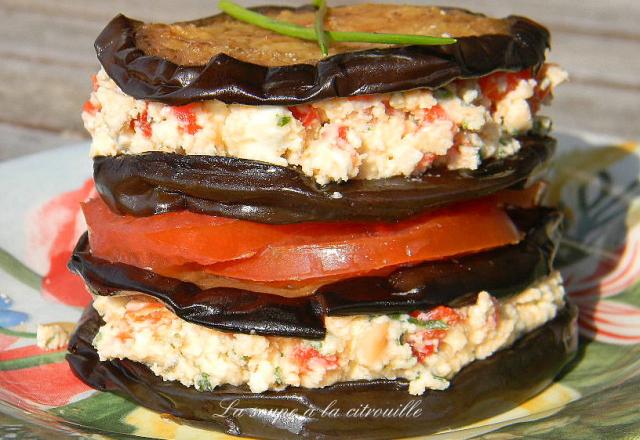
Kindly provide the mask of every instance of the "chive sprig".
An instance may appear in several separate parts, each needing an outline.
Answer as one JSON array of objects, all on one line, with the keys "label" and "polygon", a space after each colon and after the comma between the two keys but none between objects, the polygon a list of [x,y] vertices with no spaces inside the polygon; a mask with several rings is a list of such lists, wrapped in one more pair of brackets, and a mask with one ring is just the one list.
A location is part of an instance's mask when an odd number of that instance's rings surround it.
[{"label": "chive sprig", "polygon": [[329,47],[330,43],[329,38],[324,28],[324,23],[327,10],[326,1],[324,0],[314,0],[313,2],[317,9],[315,17],[314,26],[315,31],[319,47],[320,47],[323,56],[327,56],[329,52]]},{"label": "chive sprig", "polygon": [[397,45],[447,45],[456,43],[457,39],[446,37],[439,37],[419,35],[387,33],[330,31],[324,30],[324,21],[327,9],[325,0],[314,0],[314,4],[317,8],[314,27],[305,27],[288,22],[271,18],[265,15],[246,8],[230,0],[219,0],[218,5],[219,9],[235,19],[284,35],[304,40],[317,41],[323,54],[328,56],[328,49],[331,41],[340,42],[358,42]]}]

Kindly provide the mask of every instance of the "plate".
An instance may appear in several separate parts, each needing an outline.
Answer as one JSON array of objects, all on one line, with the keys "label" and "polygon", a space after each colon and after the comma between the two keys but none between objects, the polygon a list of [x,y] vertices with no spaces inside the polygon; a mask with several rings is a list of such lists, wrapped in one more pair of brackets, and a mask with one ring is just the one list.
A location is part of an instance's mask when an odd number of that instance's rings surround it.
[{"label": "plate", "polygon": [[[640,415],[636,409],[640,392],[640,146],[586,133],[562,133],[557,135],[560,147],[550,171],[548,202],[560,206],[566,213],[566,228],[556,265],[562,270],[569,298],[580,307],[580,347],[578,357],[547,390],[511,411],[466,427],[433,435],[428,438],[472,438],[504,439],[524,436],[538,438],[624,438],[640,436]],[[4,211],[0,216],[0,414],[0,436],[14,435],[35,438],[77,437],[126,438],[134,437],[219,439],[232,437],[179,424],[116,396],[92,390],[74,377],[64,359],[64,350],[42,351],[34,344],[37,323],[75,323],[89,298],[79,279],[72,276],[64,269],[71,250],[84,226],[78,203],[94,192],[89,179],[91,167],[87,144],[77,144],[0,164],[0,205]]]}]

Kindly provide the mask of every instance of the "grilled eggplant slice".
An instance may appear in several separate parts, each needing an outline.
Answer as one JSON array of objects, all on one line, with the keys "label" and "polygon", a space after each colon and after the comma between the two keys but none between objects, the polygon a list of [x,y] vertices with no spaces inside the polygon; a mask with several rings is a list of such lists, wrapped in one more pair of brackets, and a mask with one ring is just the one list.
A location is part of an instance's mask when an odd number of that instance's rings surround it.
[{"label": "grilled eggplant slice", "polygon": [[[296,388],[253,394],[245,387],[226,385],[211,391],[198,391],[173,381],[164,381],[142,364],[125,359],[101,362],[91,343],[103,321],[92,307],[88,307],[70,343],[67,359],[76,375],[87,384],[101,391],[112,391],[155,411],[180,417],[182,421],[236,435],[273,439],[322,438],[355,438],[378,439],[417,436],[467,424],[510,409],[543,390],[574,356],[577,350],[577,309],[568,304],[553,320],[523,337],[510,348],[498,352],[486,359],[474,362],[462,369],[452,380],[449,389],[442,391],[428,391],[420,396],[412,396],[407,392],[408,383],[403,380],[384,380],[345,382],[319,389]],[[353,412],[366,406],[373,409],[403,410],[402,416],[383,417],[373,411],[369,417],[355,416]],[[339,413],[329,411],[339,407]]]},{"label": "grilled eggplant slice", "polygon": [[[321,59],[316,43],[275,34],[235,20],[224,14],[190,22],[177,23],[172,25],[147,24],[118,15],[106,27],[94,43],[98,58],[108,74],[125,93],[136,98],[176,105],[211,99],[250,105],[294,105],[329,98],[384,93],[421,87],[436,88],[456,79],[480,77],[498,70],[519,70],[539,67],[549,46],[549,33],[544,27],[526,18],[513,16],[502,19],[492,19],[462,10],[430,7],[383,5],[355,5],[331,8],[326,28],[343,30],[410,33],[432,35],[448,34],[458,39],[457,44],[441,46],[382,46],[354,43],[334,44],[329,57]],[[271,16],[304,25],[313,25],[313,10],[308,8],[263,7],[258,10]]]},{"label": "grilled eggplant slice", "polygon": [[488,161],[478,170],[457,170],[435,169],[413,179],[401,177],[372,180],[353,180],[321,186],[298,170],[251,160],[214,156],[189,156],[159,152],[94,158],[94,178],[97,190],[112,211],[141,217],[172,211],[188,210],[193,212],[272,224],[281,224],[316,221],[394,221],[456,202],[477,198],[517,185],[524,185],[530,176],[536,175],[554,153],[555,139],[548,137],[523,136],[519,138],[523,148],[513,156]]}]

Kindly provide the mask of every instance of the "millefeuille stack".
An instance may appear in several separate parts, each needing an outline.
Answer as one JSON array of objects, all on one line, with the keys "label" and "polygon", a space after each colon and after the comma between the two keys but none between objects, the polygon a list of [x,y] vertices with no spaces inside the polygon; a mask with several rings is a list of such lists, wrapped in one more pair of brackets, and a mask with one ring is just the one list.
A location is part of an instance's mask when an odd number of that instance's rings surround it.
[{"label": "millefeuille stack", "polygon": [[[522,16],[494,19],[460,10],[418,6],[360,5],[331,8],[325,25],[330,30],[453,36],[455,44],[429,46],[334,43],[324,58],[314,43],[270,32],[224,15],[171,25],[147,24],[119,16],[110,21],[95,43],[101,66],[82,116],[91,135],[95,183],[100,197],[82,205],[89,230],[75,250],[70,267],[83,277],[94,298],[70,344],[69,362],[78,376],[97,389],[117,392],[148,408],[233,434],[267,438],[326,437],[385,438],[418,435],[471,422],[513,407],[547,387],[576,351],[575,310],[566,303],[561,277],[552,267],[561,217],[557,210],[538,205],[544,186],[537,178],[555,150],[547,119],[536,114],[567,73],[544,61],[550,38],[546,29]],[[271,17],[304,26],[314,25],[314,9],[268,7],[257,10]]]}]

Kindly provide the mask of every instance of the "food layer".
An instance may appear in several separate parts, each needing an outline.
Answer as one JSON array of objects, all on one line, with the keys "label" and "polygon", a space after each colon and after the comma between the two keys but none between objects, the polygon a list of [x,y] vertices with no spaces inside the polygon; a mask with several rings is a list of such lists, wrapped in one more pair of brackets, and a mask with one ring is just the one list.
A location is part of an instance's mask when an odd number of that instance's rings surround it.
[{"label": "food layer", "polygon": [[421,394],[427,389],[447,389],[450,380],[461,368],[477,359],[484,359],[498,350],[510,346],[515,340],[552,319],[564,304],[564,292],[559,272],[554,274],[512,297],[498,301],[487,292],[480,292],[473,304],[456,308],[441,306],[427,312],[393,315],[363,315],[326,318],[327,335],[323,341],[313,341],[296,338],[263,336],[221,332],[189,323],[178,318],[161,303],[143,296],[97,297],[93,304],[105,322],[94,339],[93,344],[102,360],[125,358],[143,363],[165,380],[174,380],[201,390],[210,390],[222,384],[247,385],[254,392],[296,386],[320,388],[342,381],[404,378],[410,381],[409,393]]},{"label": "food layer", "polygon": [[[234,435],[281,440],[319,437],[385,439],[410,437],[466,425],[509,410],[544,390],[577,352],[577,308],[569,303],[554,319],[516,341],[512,347],[497,352],[486,359],[473,362],[456,374],[446,392],[426,392],[420,396],[407,396],[408,382],[403,380],[386,380],[343,382],[321,389],[289,387],[285,390],[253,393],[245,386],[225,385],[208,392],[185,386],[175,381],[165,381],[143,364],[125,359],[100,362],[92,342],[102,322],[94,308],[88,306],[70,343],[67,359],[77,376],[96,389],[115,392],[143,406],[164,414],[180,417],[184,423],[193,423]],[[339,409],[329,413],[324,408]],[[231,404],[235,410],[225,411]]]},{"label": "food layer", "polygon": [[[323,59],[316,42],[294,38],[275,33],[232,18],[225,15],[203,19],[194,23],[179,23],[171,24],[145,23],[136,30],[136,44],[145,54],[161,57],[179,65],[196,66],[207,64],[211,58],[220,53],[248,62],[268,66],[283,66],[304,63],[314,64]],[[457,9],[406,5],[378,4],[362,4],[330,8],[325,21],[326,30],[375,32],[382,33],[401,33],[419,35],[464,37],[492,34],[507,35],[510,31],[508,21],[484,16]],[[291,9],[279,7],[261,7],[261,11],[275,19],[313,28],[316,10],[310,8]],[[377,48],[388,48],[388,45],[365,43],[348,43],[334,42],[330,46],[329,56],[340,53]]]},{"label": "food layer", "polygon": [[123,93],[103,70],[98,73],[91,96],[84,109],[83,120],[93,139],[91,155],[102,156],[159,151],[193,155],[215,155],[257,160],[283,166],[294,165],[321,184],[352,179],[375,179],[419,174],[434,166],[444,166],[450,169],[477,169],[484,159],[510,156],[519,150],[520,144],[514,136],[528,132],[536,125],[535,113],[541,102],[548,100],[554,88],[566,78],[566,73],[556,66],[546,65],[535,78],[527,71],[516,73],[500,73],[478,80],[458,81],[435,91],[424,89],[389,94],[330,99],[301,106],[247,106],[212,100],[178,107],[135,99]]},{"label": "food layer", "polygon": [[[442,10],[432,7],[377,5],[356,5],[328,9],[327,25],[377,32],[396,29],[407,32],[452,34],[457,40],[456,44],[439,46],[388,45],[373,48],[369,45],[332,43],[332,49],[341,53],[323,58],[315,43],[265,32],[251,25],[234,21],[224,14],[171,25],[144,23],[119,15],[106,26],[95,42],[98,59],[110,76],[127,95],[146,100],[178,105],[209,99],[218,99],[225,102],[252,105],[293,105],[319,101],[323,99],[400,91],[424,87],[435,89],[457,79],[482,77],[496,71],[515,71],[542,66],[545,58],[545,51],[549,46],[549,32],[542,26],[523,17],[513,16],[495,19],[453,8]],[[308,7],[294,8],[272,7],[259,8],[264,13],[285,15],[292,20],[310,20],[312,10]],[[263,35],[263,40],[257,41],[255,35]]]},{"label": "food layer", "polygon": [[90,291],[96,295],[107,296],[143,292],[169,305],[172,311],[185,321],[225,331],[270,336],[293,336],[308,339],[322,339],[326,336],[325,316],[379,314],[431,308],[440,305],[456,305],[480,290],[490,290],[495,297],[506,297],[519,292],[552,272],[551,264],[558,241],[560,215],[556,210],[539,208],[510,213],[511,217],[521,231],[527,231],[527,235],[518,245],[501,247],[497,249],[448,259],[421,263],[410,267],[401,267],[386,275],[348,278],[324,285],[314,292],[315,286],[293,288],[283,285],[265,290],[265,284],[243,283],[236,280],[202,279],[202,272],[182,273],[180,279],[165,277],[151,271],[120,263],[113,264],[92,255],[86,234],[82,237],[74,251],[70,264],[72,270],[82,276]]},{"label": "food layer", "polygon": [[535,179],[554,153],[556,141],[550,137],[520,136],[521,149],[513,156],[488,162],[477,170],[439,170],[428,171],[418,178],[407,179],[402,177],[374,180],[355,180],[321,186],[297,169],[250,160],[216,156],[185,155],[157,152],[134,155],[99,157],[94,158],[94,174],[97,190],[113,212],[142,217],[168,212],[185,211],[233,218],[271,224],[352,220],[359,221],[398,221],[426,211],[494,193],[507,188],[529,186]]}]

